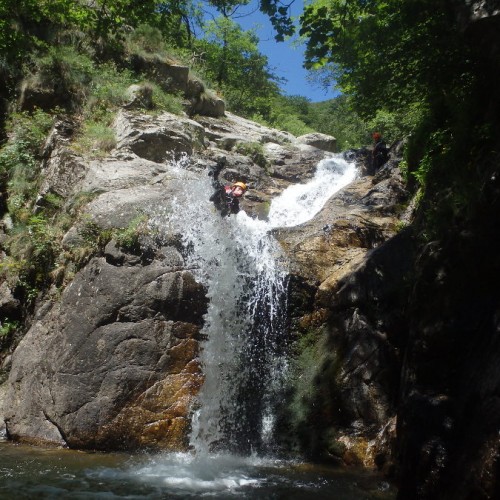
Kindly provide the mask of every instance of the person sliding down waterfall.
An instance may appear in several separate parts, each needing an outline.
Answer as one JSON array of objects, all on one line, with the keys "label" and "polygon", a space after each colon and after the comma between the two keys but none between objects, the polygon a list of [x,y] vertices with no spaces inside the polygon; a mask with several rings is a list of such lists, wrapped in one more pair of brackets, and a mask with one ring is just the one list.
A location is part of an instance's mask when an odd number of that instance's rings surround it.
[{"label": "person sliding down waterfall", "polygon": [[235,182],[231,185],[224,185],[218,180],[218,176],[224,165],[223,161],[218,163],[209,173],[212,178],[212,185],[215,190],[214,194],[210,197],[210,201],[212,201],[223,217],[233,214],[237,214],[240,210],[239,203],[239,199],[245,194],[247,187],[245,183],[240,181]]}]

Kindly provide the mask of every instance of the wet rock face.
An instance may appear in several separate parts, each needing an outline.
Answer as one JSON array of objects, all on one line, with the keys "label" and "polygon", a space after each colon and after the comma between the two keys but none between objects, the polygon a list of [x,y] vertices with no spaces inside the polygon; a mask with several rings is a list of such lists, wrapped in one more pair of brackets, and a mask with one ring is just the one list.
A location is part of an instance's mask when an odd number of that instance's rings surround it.
[{"label": "wet rock face", "polygon": [[[117,449],[152,448],[186,450],[194,399],[203,380],[198,360],[200,328],[207,303],[204,291],[185,267],[178,235],[171,235],[168,242],[158,243],[148,236],[134,251],[121,248],[112,240],[80,270],[60,296],[40,301],[31,327],[3,368],[11,373],[0,394],[0,418],[11,438],[35,443],[50,442],[77,448]],[[63,238],[61,245],[67,251],[86,246],[83,228],[87,223],[98,233],[130,229],[131,223],[139,217],[154,216],[158,207],[169,207],[185,180],[170,160],[185,155],[190,157],[187,176],[206,176],[211,166],[223,163],[221,182],[243,180],[251,186],[241,205],[251,215],[265,217],[269,200],[292,183],[311,177],[317,162],[330,153],[297,142],[290,134],[268,128],[229,114],[223,120],[203,116],[196,121],[167,113],[152,117],[127,105],[115,119],[116,147],[106,158],[91,158],[78,154],[71,147],[74,125],[63,120],[53,128],[44,150],[43,175],[38,205],[42,208],[46,194],[55,193],[62,198],[66,207],[73,207],[83,193],[85,202],[79,206],[79,217]],[[18,306],[9,297],[9,290],[3,290],[3,308]]]},{"label": "wet rock face", "polygon": [[499,240],[498,233],[491,234],[490,228],[498,226],[498,190],[493,194],[484,189],[484,200],[489,209],[466,230],[452,234],[448,241],[432,242],[425,247],[419,257],[415,287],[410,298],[409,308],[411,329],[402,374],[403,379],[398,417],[398,452],[401,462],[401,498],[486,499],[499,497],[498,459],[500,446],[498,431],[500,424],[500,373],[498,361],[500,354],[498,335],[500,324],[500,294],[498,288],[500,265],[497,251]]},{"label": "wet rock face", "polygon": [[11,438],[37,442],[54,442],[78,448],[115,449],[145,446],[178,450],[186,448],[190,406],[202,382],[202,376],[197,362],[199,330],[206,305],[203,289],[182,266],[182,257],[174,251],[178,257],[144,263],[126,253],[122,262],[117,265],[116,252],[109,251],[107,257],[93,259],[78,275],[51,310],[39,316],[14,353],[10,377],[11,383],[4,404],[7,432]]},{"label": "wet rock face", "polygon": [[413,237],[409,231],[396,232],[402,205],[408,197],[397,166],[397,159],[393,159],[374,177],[361,177],[333,196],[312,220],[297,227],[279,230],[276,236],[289,256],[292,274],[290,302],[293,306],[292,333],[300,346],[292,370],[297,380],[310,380],[306,390],[301,382],[292,388],[290,413],[282,419],[295,431],[301,448],[311,457],[390,469],[393,454],[396,406],[403,349],[406,341],[408,328],[404,305],[408,295],[407,279],[411,276],[414,254]]}]

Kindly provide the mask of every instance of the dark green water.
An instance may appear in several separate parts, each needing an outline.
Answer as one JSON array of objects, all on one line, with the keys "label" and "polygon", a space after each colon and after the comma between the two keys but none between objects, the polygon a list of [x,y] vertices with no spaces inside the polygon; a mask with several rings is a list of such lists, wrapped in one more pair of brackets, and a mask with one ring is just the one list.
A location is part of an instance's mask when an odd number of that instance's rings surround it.
[{"label": "dark green water", "polygon": [[395,490],[379,477],[360,470],[348,470],[259,458],[244,458],[232,456],[213,456],[196,458],[188,454],[147,454],[89,453],[58,449],[44,449],[5,443],[0,443],[0,499],[177,499],[204,498],[227,499],[273,499],[386,500],[395,498]]}]

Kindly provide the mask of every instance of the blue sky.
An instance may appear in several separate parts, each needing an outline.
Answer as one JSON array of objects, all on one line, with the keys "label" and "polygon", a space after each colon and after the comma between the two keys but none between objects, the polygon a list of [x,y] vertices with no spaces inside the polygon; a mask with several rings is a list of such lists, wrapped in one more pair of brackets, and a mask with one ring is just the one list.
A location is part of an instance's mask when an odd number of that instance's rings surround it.
[{"label": "blue sky", "polygon": [[[284,93],[290,95],[299,95],[307,97],[313,102],[323,101],[334,97],[339,94],[332,89],[327,92],[318,86],[308,82],[306,70],[302,68],[304,49],[303,45],[298,46],[290,41],[276,42],[274,38],[275,34],[268,17],[258,11],[258,0],[251,0],[251,3],[239,12],[251,12],[255,10],[250,16],[234,19],[246,30],[257,27],[257,34],[260,40],[259,50],[268,57],[270,67],[277,76],[286,78],[287,82],[281,86]],[[302,13],[303,5],[303,0],[296,0],[291,7],[291,17],[297,17]]]}]

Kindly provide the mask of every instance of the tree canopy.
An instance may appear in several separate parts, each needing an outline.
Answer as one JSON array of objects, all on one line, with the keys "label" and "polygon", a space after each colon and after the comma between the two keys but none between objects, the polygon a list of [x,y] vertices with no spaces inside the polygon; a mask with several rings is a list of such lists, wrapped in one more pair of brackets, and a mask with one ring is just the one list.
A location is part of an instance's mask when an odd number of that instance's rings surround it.
[{"label": "tree canopy", "polygon": [[465,86],[469,77],[466,45],[459,35],[456,16],[450,0],[386,0],[382,2],[373,0],[319,0],[306,7],[301,18],[301,35],[306,38],[306,67],[315,68],[330,64],[333,68],[332,77],[343,92],[350,96],[357,110],[365,117],[373,117],[379,109],[384,108],[390,111],[397,111],[419,102],[423,105],[431,105]]}]

